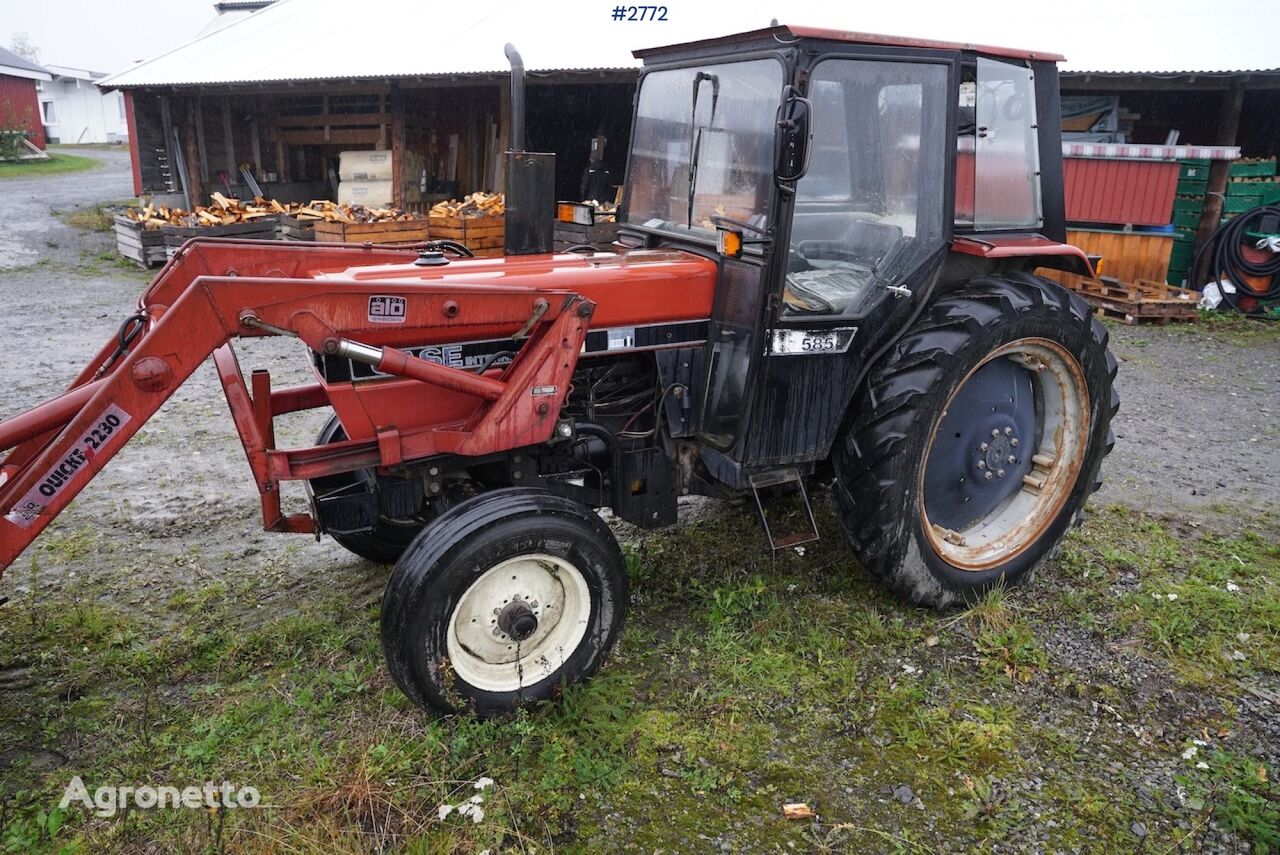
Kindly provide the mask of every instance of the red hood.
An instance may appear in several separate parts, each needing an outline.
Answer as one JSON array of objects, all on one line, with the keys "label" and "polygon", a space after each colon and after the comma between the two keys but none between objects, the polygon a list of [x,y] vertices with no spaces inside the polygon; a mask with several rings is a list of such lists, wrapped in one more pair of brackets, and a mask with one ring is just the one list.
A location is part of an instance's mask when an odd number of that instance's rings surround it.
[{"label": "red hood", "polygon": [[320,280],[366,281],[379,283],[439,281],[451,284],[498,285],[524,287],[532,291],[555,290],[574,292],[597,304],[591,326],[595,328],[622,325],[638,325],[683,320],[700,320],[710,318],[718,266],[714,261],[688,253],[669,250],[632,250],[620,253],[538,255],[453,260],[447,265],[420,267],[413,264],[385,264],[310,271],[310,277]]}]

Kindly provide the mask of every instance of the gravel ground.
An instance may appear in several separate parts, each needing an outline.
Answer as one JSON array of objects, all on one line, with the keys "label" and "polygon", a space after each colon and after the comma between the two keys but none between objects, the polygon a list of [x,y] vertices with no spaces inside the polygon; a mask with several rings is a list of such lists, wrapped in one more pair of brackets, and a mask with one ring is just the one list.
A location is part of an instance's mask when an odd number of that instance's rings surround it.
[{"label": "gravel ground", "polygon": [[[92,546],[70,562],[48,562],[45,583],[57,589],[90,572],[101,582],[100,596],[141,606],[164,590],[202,578],[241,573],[278,575],[282,597],[314,584],[354,586],[359,596],[377,597],[382,571],[351,556],[327,539],[319,542],[261,532],[257,498],[212,365],[207,363],[82,493],[0,583],[0,595],[12,595],[30,583],[29,558],[70,538]],[[1280,507],[1280,335],[1245,345],[1228,336],[1175,327],[1116,327],[1111,342],[1121,365],[1118,382],[1123,404],[1115,424],[1117,445],[1107,463],[1105,485],[1095,500],[1162,512],[1180,510],[1198,517],[1225,516],[1231,506]],[[58,393],[132,308],[147,274],[109,260],[113,238],[108,234],[85,233],[64,225],[55,214],[82,205],[128,197],[131,186],[126,152],[85,151],[104,165],[94,171],[0,183],[0,297],[8,308],[9,355],[0,361],[0,417],[7,417]],[[294,341],[249,341],[239,348],[243,368],[268,367],[278,385],[308,378],[305,355]],[[313,412],[281,419],[280,445],[309,443],[324,418]],[[302,489],[286,485],[286,507],[303,508]],[[163,575],[139,579],[139,568],[166,567]]]}]

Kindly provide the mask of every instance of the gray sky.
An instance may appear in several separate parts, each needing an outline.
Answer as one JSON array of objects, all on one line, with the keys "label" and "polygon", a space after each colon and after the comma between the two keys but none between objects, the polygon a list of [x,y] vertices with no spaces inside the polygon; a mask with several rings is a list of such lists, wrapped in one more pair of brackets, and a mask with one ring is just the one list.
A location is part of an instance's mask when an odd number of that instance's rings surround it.
[{"label": "gray sky", "polygon": [[[1023,47],[1067,54],[1067,68],[1122,70],[1202,70],[1280,67],[1280,0],[1063,0],[1057,3],[1009,0],[895,0],[646,0],[667,4],[669,21],[640,24],[622,23],[605,35],[628,49],[759,27],[774,17],[788,23]],[[14,33],[25,32],[40,50],[42,62],[113,72],[189,41],[215,15],[210,0],[0,0],[0,44],[8,46]],[[522,5],[546,7],[546,33],[560,33],[570,46],[576,21],[607,15],[616,0],[520,0]],[[423,0],[421,28],[424,49],[430,49],[430,15],[447,15],[450,4]],[[377,39],[375,21],[353,29],[353,38]],[[352,0],[352,22],[360,20],[361,2]]]}]

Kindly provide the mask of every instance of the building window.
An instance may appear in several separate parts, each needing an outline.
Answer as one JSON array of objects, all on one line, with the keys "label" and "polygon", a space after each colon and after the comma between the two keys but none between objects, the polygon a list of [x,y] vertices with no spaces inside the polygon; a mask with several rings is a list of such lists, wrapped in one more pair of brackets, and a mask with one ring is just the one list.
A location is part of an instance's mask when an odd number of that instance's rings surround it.
[{"label": "building window", "polygon": [[119,114],[119,118],[123,121],[127,119],[124,98],[122,94],[117,94],[117,101]]},{"label": "building window", "polygon": [[45,124],[56,124],[57,121],[54,102],[50,101],[43,101],[42,106],[43,120]]}]

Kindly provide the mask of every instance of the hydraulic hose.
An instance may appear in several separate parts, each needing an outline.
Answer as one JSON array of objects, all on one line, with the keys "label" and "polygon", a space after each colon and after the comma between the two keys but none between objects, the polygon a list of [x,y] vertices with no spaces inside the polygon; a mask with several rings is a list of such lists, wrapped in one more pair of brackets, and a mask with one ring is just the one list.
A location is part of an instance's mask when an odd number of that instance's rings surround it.
[{"label": "hydraulic hose", "polygon": [[[1241,245],[1248,240],[1247,233],[1251,226],[1269,218],[1274,222],[1280,222],[1280,206],[1268,205],[1255,208],[1220,225],[1196,254],[1191,270],[1194,275],[1205,269],[1202,265],[1207,258],[1210,265],[1204,274],[1197,276],[1196,280],[1201,288],[1210,283],[1228,280],[1235,286],[1235,293],[1230,293],[1223,287],[1219,286],[1223,301],[1234,310],[1239,311],[1241,298],[1252,298],[1262,303],[1280,299],[1280,253],[1271,253],[1269,258],[1259,263],[1246,258]],[[1258,278],[1270,277],[1270,286],[1262,291],[1257,290],[1247,277]]]}]

